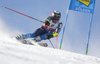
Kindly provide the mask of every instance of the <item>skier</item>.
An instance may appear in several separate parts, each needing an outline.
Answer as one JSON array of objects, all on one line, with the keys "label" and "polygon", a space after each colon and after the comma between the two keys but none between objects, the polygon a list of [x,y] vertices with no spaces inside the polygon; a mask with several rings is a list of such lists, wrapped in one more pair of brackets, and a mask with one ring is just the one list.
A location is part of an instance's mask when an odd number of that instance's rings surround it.
[{"label": "skier", "polygon": [[44,24],[33,33],[23,34],[16,37],[17,40],[21,40],[29,38],[34,38],[34,41],[39,42],[42,40],[44,40],[52,38],[58,35],[62,27],[62,22],[60,21],[61,15],[61,13],[60,12],[55,10],[56,11],[52,11],[49,17],[46,19]]}]

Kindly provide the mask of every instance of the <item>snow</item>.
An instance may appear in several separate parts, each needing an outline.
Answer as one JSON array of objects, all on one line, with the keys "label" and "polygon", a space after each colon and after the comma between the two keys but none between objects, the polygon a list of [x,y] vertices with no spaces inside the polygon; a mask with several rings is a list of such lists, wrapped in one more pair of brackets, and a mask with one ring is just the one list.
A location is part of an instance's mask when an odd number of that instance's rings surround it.
[{"label": "snow", "polygon": [[9,38],[8,36],[8,38],[4,40],[3,39],[1,40],[0,38],[0,64],[100,64],[100,58],[89,56],[75,53],[62,50],[50,48],[43,47],[30,45],[21,44],[21,43]]},{"label": "snow", "polygon": [[10,34],[12,33],[7,30],[9,29],[5,29],[6,26],[2,24],[4,23],[0,22],[0,64],[100,64],[100,58],[91,56],[85,55],[80,54],[66,51],[57,49],[50,48],[48,47],[44,47],[29,45],[22,44],[19,42],[11,38]]}]

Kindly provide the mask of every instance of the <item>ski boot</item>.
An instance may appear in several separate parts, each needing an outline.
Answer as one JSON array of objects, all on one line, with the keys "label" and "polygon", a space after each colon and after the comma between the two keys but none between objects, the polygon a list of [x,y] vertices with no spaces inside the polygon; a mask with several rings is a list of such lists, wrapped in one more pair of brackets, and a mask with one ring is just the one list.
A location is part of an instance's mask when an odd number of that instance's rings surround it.
[{"label": "ski boot", "polygon": [[42,40],[41,37],[42,36],[37,36],[36,38],[35,36],[33,40],[36,42],[40,42]]},{"label": "ski boot", "polygon": [[23,34],[21,35],[17,35],[19,36],[15,37],[17,40],[21,40],[25,39],[24,35]]}]

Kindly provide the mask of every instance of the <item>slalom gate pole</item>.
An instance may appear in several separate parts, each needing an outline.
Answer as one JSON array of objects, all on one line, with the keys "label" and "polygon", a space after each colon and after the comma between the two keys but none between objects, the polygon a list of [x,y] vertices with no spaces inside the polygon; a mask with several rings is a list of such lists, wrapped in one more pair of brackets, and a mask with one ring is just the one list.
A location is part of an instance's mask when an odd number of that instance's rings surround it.
[{"label": "slalom gate pole", "polygon": [[49,40],[53,48],[55,49],[55,48],[50,39]]},{"label": "slalom gate pole", "polygon": [[46,23],[42,21],[32,17],[27,15],[14,10],[4,6],[2,7],[4,8],[17,13],[27,17],[35,20],[40,22],[44,23]]}]

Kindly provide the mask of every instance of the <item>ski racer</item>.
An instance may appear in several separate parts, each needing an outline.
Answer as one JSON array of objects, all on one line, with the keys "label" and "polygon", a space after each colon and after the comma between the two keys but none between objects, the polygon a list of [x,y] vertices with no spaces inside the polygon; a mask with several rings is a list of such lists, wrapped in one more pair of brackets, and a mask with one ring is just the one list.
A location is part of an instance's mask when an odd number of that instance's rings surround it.
[{"label": "ski racer", "polygon": [[49,17],[46,19],[44,24],[33,33],[23,34],[20,35],[16,37],[17,40],[21,40],[29,38],[35,38],[33,39],[37,42],[41,42],[39,41],[44,40],[52,38],[58,35],[62,27],[62,22],[60,21],[61,15],[61,13],[60,12],[55,10],[56,11],[52,11]]}]

